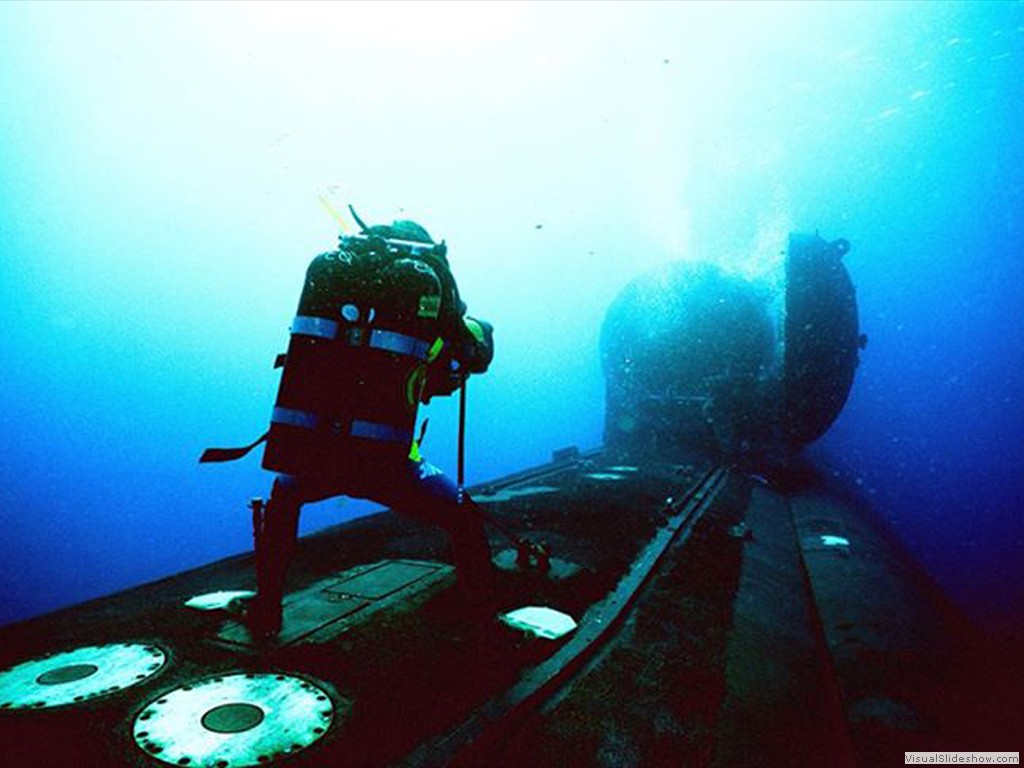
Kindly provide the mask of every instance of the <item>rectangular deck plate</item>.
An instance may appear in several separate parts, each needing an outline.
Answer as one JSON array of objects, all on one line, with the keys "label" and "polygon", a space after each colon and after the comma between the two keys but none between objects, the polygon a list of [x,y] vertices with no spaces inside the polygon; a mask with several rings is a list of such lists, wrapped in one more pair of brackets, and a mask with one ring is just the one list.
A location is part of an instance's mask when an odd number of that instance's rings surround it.
[{"label": "rectangular deck plate", "polygon": [[379,600],[401,589],[409,586],[423,578],[437,572],[438,564],[411,561],[386,561],[359,574],[344,579],[325,590],[331,594],[362,598],[370,600]]},{"label": "rectangular deck plate", "polygon": [[[325,642],[341,634],[353,625],[370,619],[377,611],[391,607],[399,607],[421,593],[452,579],[454,570],[451,566],[435,562],[404,560],[386,560],[374,564],[359,566],[325,579],[286,597],[283,603],[282,629],[272,644],[277,647],[301,644],[305,642]],[[264,646],[253,642],[247,629],[241,622],[233,620],[226,623],[212,642],[242,651]]]}]

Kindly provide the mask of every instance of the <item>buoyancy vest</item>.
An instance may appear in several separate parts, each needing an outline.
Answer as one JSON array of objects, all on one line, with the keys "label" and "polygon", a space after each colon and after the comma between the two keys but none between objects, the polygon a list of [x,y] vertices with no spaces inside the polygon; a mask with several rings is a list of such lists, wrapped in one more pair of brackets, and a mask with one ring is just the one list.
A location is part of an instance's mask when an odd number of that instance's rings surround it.
[{"label": "buoyancy vest", "polygon": [[290,338],[262,464],[268,470],[291,474],[330,474],[344,471],[345,465],[353,460],[402,461],[409,455],[428,365],[442,349],[440,314],[443,300],[441,279],[428,261],[391,252],[383,240],[369,239],[357,249],[344,249],[317,256],[308,268]]}]

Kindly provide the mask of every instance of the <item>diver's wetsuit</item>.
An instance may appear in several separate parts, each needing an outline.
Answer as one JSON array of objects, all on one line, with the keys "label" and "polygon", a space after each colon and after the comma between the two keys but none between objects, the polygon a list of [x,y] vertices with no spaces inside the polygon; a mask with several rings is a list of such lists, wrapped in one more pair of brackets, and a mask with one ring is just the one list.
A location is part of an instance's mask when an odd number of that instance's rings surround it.
[{"label": "diver's wetsuit", "polygon": [[[443,528],[452,540],[458,587],[468,610],[479,619],[493,611],[492,566],[482,519],[440,470],[420,458],[418,441],[411,439],[418,404],[434,396],[451,394],[468,375],[486,372],[494,352],[490,324],[468,317],[443,252],[415,222],[397,222],[392,226],[370,227],[365,233],[382,239],[347,244],[348,250],[321,255],[310,265],[262,465],[278,473],[258,533],[256,559],[258,595],[246,609],[250,627],[256,635],[273,635],[279,630],[286,571],[296,544],[299,513],[303,504],[342,495],[373,500],[413,519]],[[410,259],[390,254],[386,247],[391,238],[428,244],[431,249]]]},{"label": "diver's wetsuit", "polygon": [[483,617],[492,611],[492,568],[489,549],[481,518],[470,509],[468,497],[460,506],[458,488],[441,470],[428,462],[407,460],[402,466],[382,466],[374,461],[353,462],[337,475],[329,478],[280,474],[274,481],[270,499],[264,513],[264,528],[257,554],[258,600],[250,607],[255,629],[262,634],[273,634],[280,627],[280,609],[287,567],[295,548],[299,515],[303,504],[343,495],[375,501],[419,522],[438,526],[446,531],[452,541],[458,586],[468,610]]}]

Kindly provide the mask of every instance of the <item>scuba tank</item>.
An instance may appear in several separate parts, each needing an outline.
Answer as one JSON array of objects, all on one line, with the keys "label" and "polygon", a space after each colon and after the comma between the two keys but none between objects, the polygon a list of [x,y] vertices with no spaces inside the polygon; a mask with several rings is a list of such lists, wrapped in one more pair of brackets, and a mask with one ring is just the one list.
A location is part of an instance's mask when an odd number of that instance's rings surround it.
[{"label": "scuba tank", "polygon": [[290,338],[262,464],[265,469],[286,474],[337,474],[354,458],[396,462],[409,457],[418,408],[429,366],[442,349],[439,317],[442,301],[442,281],[429,260],[444,256],[444,244],[403,241],[375,235],[342,236],[339,250],[317,256],[308,268]]}]

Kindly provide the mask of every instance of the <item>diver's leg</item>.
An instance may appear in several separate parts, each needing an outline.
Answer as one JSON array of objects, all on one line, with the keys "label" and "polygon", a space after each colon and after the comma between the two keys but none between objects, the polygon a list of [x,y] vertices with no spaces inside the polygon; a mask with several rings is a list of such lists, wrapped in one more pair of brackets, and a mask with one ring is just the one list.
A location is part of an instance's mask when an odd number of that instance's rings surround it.
[{"label": "diver's leg", "polygon": [[296,547],[299,516],[302,504],[307,500],[307,490],[297,478],[280,474],[274,481],[270,499],[264,508],[262,529],[256,533],[255,565],[257,584],[257,596],[248,607],[247,619],[250,630],[256,635],[266,637],[276,635],[281,628],[282,606],[287,569]]},{"label": "diver's leg", "polygon": [[424,523],[435,525],[445,530],[451,540],[458,588],[468,610],[481,618],[492,618],[498,609],[494,588],[494,568],[482,518],[475,513],[467,496],[465,504],[460,504],[458,488],[442,471],[425,461],[415,462],[409,461],[398,477],[390,479],[385,488],[378,489],[373,498],[392,507],[395,511]]}]

